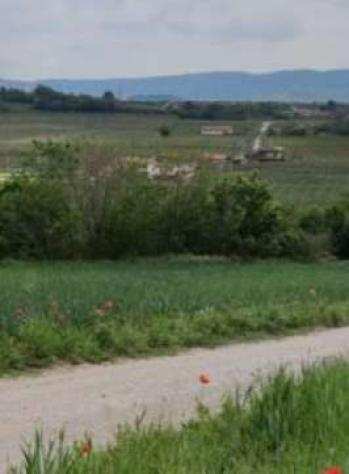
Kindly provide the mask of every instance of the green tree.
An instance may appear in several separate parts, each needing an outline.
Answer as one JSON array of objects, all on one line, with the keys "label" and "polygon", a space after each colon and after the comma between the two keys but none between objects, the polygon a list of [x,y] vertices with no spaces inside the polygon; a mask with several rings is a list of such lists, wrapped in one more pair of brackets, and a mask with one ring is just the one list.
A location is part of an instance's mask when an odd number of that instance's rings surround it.
[{"label": "green tree", "polygon": [[111,101],[109,102],[115,101],[115,97],[112,91],[106,91],[103,95],[103,99],[106,101]]}]

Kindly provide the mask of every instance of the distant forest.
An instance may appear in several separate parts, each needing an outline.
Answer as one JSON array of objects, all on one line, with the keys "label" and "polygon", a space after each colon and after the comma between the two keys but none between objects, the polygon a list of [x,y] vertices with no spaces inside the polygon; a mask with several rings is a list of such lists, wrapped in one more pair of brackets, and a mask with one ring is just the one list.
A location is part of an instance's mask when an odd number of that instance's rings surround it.
[{"label": "distant forest", "polygon": [[126,102],[118,100],[112,92],[105,92],[102,97],[95,97],[85,94],[67,94],[59,92],[47,86],[39,85],[32,92],[28,92],[14,88],[0,88],[0,104],[3,110],[7,104],[20,104],[28,106],[33,109],[44,111],[59,112],[94,112],[111,113],[130,112],[153,113],[165,113],[158,104],[146,103]]},{"label": "distant forest", "polygon": [[26,108],[44,111],[57,112],[115,113],[161,114],[165,115],[174,114],[182,118],[205,120],[236,120],[269,118],[276,119],[288,118],[292,113],[292,105],[275,102],[202,102],[186,101],[182,102],[168,101],[127,101],[119,100],[112,92],[106,91],[101,98],[83,94],[62,93],[43,85],[38,85],[31,93],[15,88],[0,88],[0,111],[11,110],[11,105],[18,104]]}]

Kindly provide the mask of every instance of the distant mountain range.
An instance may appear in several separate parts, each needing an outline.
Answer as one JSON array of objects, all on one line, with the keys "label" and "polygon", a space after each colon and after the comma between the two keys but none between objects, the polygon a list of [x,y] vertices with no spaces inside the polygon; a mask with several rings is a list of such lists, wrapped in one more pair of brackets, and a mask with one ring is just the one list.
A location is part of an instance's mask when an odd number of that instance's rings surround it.
[{"label": "distant mountain range", "polygon": [[61,79],[34,81],[22,81],[0,80],[0,86],[21,88],[27,90],[32,90],[38,83],[43,84],[65,93],[88,94],[96,96],[102,95],[106,90],[110,90],[117,96],[124,98],[140,97],[142,100],[167,97],[185,100],[253,101],[274,101],[305,102],[334,100],[344,102],[349,102],[349,70],[334,70],[326,71],[304,70],[294,70],[260,74],[240,72],[218,72],[189,74],[174,76],[165,76],[129,79],[79,80]]}]

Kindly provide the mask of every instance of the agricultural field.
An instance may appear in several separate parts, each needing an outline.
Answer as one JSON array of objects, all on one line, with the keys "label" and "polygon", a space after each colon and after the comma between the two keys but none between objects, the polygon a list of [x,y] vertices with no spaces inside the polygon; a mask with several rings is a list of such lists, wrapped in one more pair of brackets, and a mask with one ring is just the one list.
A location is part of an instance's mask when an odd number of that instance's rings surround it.
[{"label": "agricultural field", "polygon": [[0,291],[2,296],[0,307],[2,328],[0,354],[0,368],[2,373],[25,368],[45,366],[61,360],[72,362],[90,361],[97,362],[119,356],[137,356],[148,354],[173,352],[181,348],[200,346],[212,346],[236,340],[285,334],[318,326],[340,326],[348,323],[349,297],[348,262],[340,262],[307,264],[282,262],[233,263],[226,259],[211,259],[188,257],[173,257],[108,263],[3,263],[0,269]]},{"label": "agricultural field", "polygon": [[[111,149],[116,156],[131,157],[157,158],[188,163],[201,160],[205,153],[214,154],[230,154],[248,150],[261,127],[261,122],[253,121],[215,122],[181,119],[174,116],[158,115],[80,113],[54,113],[29,111],[0,113],[0,165],[4,173],[7,169],[15,167],[20,152],[28,148],[33,139],[46,140],[78,140]],[[335,203],[349,188],[349,137],[329,135],[318,135],[301,137],[275,137],[267,139],[269,144],[284,147],[287,155],[287,161],[278,163],[249,164],[245,166],[227,165],[213,170],[230,174],[231,169],[247,172],[258,169],[263,177],[269,180],[278,197],[285,203],[298,206],[309,205],[325,205]],[[200,136],[201,125],[233,124],[236,132],[235,136],[217,137]],[[169,137],[160,137],[159,128],[163,125],[169,126],[171,133]]]},{"label": "agricultural field", "polygon": [[[165,115],[106,114],[90,113],[56,113],[27,111],[22,113],[0,113],[0,162],[3,167],[10,167],[20,151],[28,147],[33,139],[44,140],[80,140],[110,145],[118,156],[162,157],[182,159],[188,161],[197,159],[205,152],[231,152],[232,144],[232,137],[214,137],[200,136],[201,126],[211,123],[194,120],[183,120],[179,118]],[[235,122],[234,125],[241,140],[245,140],[246,135],[254,135],[258,129],[258,123]],[[163,125],[168,125],[172,134],[168,137],[160,137],[159,128]],[[217,122],[222,125],[228,122]]]},{"label": "agricultural field", "polygon": [[335,203],[342,195],[347,195],[349,188],[349,136],[320,135],[319,136],[297,137],[276,137],[270,140],[274,145],[284,147],[290,157],[285,162],[277,164],[276,163],[265,165],[261,171],[261,175],[272,182],[279,198],[285,202],[294,203],[301,206],[315,204],[321,206]]},{"label": "agricultural field", "polygon": [[[349,183],[349,137],[331,135],[283,136],[263,136],[263,144],[284,147],[287,159],[280,162],[210,163],[199,179],[171,181],[152,180],[131,167],[118,173],[102,174],[119,158],[137,157],[137,166],[152,158],[171,165],[199,163],[206,154],[232,155],[249,150],[262,127],[263,121],[218,122],[235,127],[235,136],[214,137],[200,135],[201,126],[218,124],[163,115],[50,113],[29,111],[0,113],[0,180],[2,184],[0,226],[0,377],[16,376],[27,370],[26,377],[45,376],[36,370],[50,366],[54,378],[62,363],[73,364],[114,362],[116,370],[120,359],[170,355],[192,348],[208,348],[250,340],[273,339],[315,329],[341,328],[349,324],[349,279],[347,207],[332,207],[347,191]],[[333,465],[348,467],[347,447],[349,438],[347,414],[348,363],[338,361],[293,375],[283,372],[251,388],[243,400],[231,396],[218,413],[210,413],[201,405],[196,419],[179,426],[125,427],[107,451],[95,447],[89,439],[78,444],[45,448],[47,441],[37,434],[33,447],[25,446],[23,466],[10,472],[27,474],[106,473],[167,473],[240,472],[246,474],[316,474]],[[80,150],[57,143],[32,147],[32,168],[22,168],[14,180],[6,182],[9,170],[19,168],[19,157],[30,148],[32,140],[82,143]],[[52,397],[57,413],[55,429],[64,418],[59,394]],[[256,170],[270,183],[270,187],[251,174]],[[160,129],[165,126],[170,130],[169,136],[161,136]],[[92,422],[98,427],[103,422],[95,417]],[[20,443],[12,433],[11,443]],[[308,210],[318,204],[319,212]],[[109,364],[97,367],[103,372]],[[88,166],[81,166],[81,155]],[[57,171],[56,159],[63,167]]]}]

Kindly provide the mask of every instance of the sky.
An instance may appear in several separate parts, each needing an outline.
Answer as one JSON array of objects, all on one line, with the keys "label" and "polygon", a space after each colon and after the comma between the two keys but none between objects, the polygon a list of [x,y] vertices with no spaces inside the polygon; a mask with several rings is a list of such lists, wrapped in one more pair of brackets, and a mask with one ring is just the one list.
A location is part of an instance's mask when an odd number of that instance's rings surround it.
[{"label": "sky", "polygon": [[24,79],[61,78],[96,78],[133,77],[189,73],[201,71],[243,71],[260,72],[284,69],[340,69],[349,68],[349,56],[346,49],[349,39],[349,0],[0,0],[0,78]]}]

